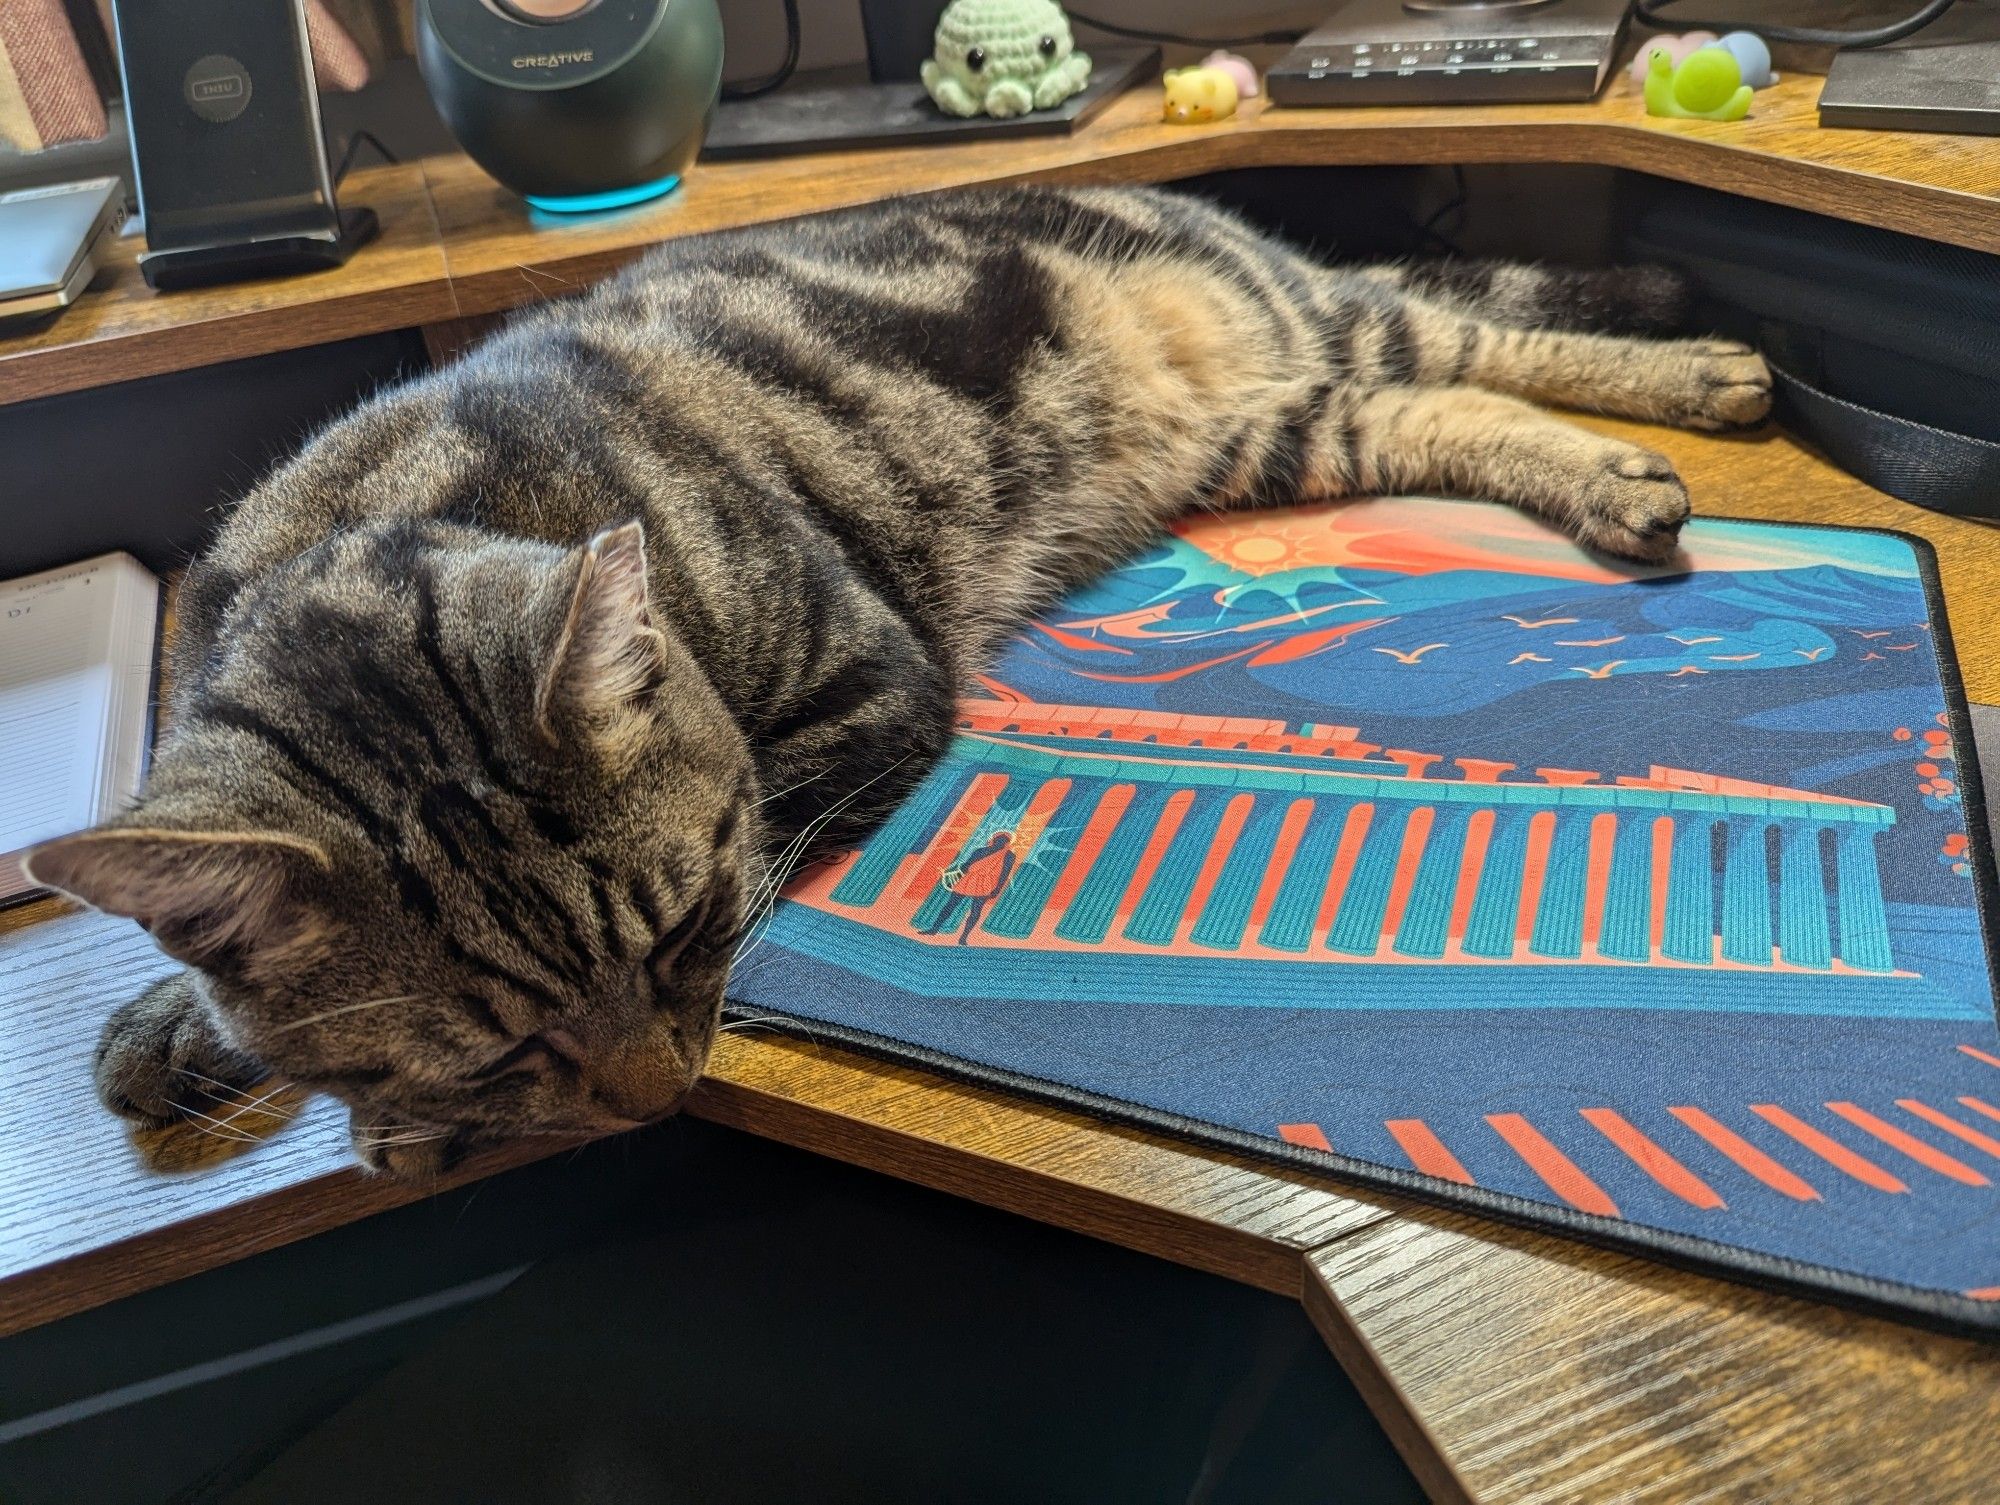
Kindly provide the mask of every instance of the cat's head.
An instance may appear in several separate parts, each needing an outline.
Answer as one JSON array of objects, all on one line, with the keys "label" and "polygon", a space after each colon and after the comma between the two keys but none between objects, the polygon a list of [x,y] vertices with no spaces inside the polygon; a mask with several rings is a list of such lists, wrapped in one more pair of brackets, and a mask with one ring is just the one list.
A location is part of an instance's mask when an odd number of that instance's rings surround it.
[{"label": "cat's head", "polygon": [[632,523],[569,551],[435,523],[400,522],[337,536],[235,592],[137,809],[98,830],[44,845],[29,858],[34,877],[109,912],[135,918],[192,970],[223,1038],[283,1076],[329,1090],[353,1106],[358,1147],[392,1144],[444,1127],[474,1139],[606,1129],[651,1119],[674,1109],[705,1063],[756,862],[755,780],[746,742],[699,666],[650,608],[643,533]]}]

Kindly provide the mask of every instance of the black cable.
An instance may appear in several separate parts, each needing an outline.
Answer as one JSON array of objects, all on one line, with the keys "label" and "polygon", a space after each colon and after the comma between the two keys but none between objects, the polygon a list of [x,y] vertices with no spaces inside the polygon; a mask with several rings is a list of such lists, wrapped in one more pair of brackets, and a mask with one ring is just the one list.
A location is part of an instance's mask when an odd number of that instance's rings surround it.
[{"label": "black cable", "polygon": [[1302,31],[1274,31],[1261,34],[1230,37],[1196,37],[1124,26],[1103,21],[1069,8],[1067,14],[1071,21],[1117,37],[1168,44],[1202,47],[1226,47],[1294,44],[1306,34]]},{"label": "black cable", "polygon": [[1468,185],[1464,168],[1456,163],[1451,165],[1454,184],[1453,196],[1429,216],[1417,227],[1420,239],[1442,246],[1449,255],[1463,255],[1457,243],[1439,230],[1439,226],[1452,214],[1457,213],[1462,217],[1456,229],[1463,230],[1463,216],[1468,200]]},{"label": "black cable", "polygon": [[776,69],[761,77],[736,83],[724,83],[720,90],[720,98],[727,101],[745,100],[769,93],[780,87],[792,77],[800,60],[801,30],[798,0],[782,0],[786,26],[786,50],[784,58]]},{"label": "black cable", "polygon": [[366,130],[356,130],[348,138],[338,165],[333,173],[332,182],[336,188],[342,183],[353,165],[360,147],[366,143],[386,164],[395,165],[400,161],[373,133]]},{"label": "black cable", "polygon": [[[1845,30],[1750,23],[1750,28],[1766,40],[1851,48],[1875,47],[1904,38],[1931,24],[1950,8],[1955,0],[1926,0],[1919,10],[1902,20],[1870,29]],[[1733,20],[1689,19],[1665,16],[1664,9],[1680,0],[1637,0],[1636,17],[1653,28],[1679,32],[1698,30],[1727,31],[1744,24]]]}]

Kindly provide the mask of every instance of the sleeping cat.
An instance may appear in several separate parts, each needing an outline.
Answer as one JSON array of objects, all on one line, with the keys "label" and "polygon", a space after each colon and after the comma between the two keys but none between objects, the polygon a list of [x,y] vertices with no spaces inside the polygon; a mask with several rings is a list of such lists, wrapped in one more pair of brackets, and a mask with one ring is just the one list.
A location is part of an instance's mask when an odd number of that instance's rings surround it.
[{"label": "sleeping cat", "polygon": [[1135,552],[1182,512],[1374,493],[1438,492],[1523,506],[1600,552],[1647,562],[1671,556],[1689,505],[1665,458],[1547,417],[1522,398],[1711,430],[1759,421],[1770,404],[1767,367],[1744,345],[1647,341],[1684,311],[1684,289],[1665,271],[1559,273],[1503,266],[1328,269],[1197,200],[1142,189],[949,194],[667,246],[590,295],[523,316],[464,360],[383,394],[325,432],[238,505],[180,590],[171,729],[139,807],[97,831],[43,845],[30,859],[35,878],[144,925],[185,968],[114,1014],[97,1055],[99,1093],[121,1115],[160,1122],[199,1102],[203,1079],[244,1085],[274,1072],[347,1100],[364,1162],[400,1174],[432,1174],[480,1140],[624,1128],[672,1112],[704,1066],[737,938],[798,857],[857,841],[922,777],[950,740],[954,694],[1026,617]]}]

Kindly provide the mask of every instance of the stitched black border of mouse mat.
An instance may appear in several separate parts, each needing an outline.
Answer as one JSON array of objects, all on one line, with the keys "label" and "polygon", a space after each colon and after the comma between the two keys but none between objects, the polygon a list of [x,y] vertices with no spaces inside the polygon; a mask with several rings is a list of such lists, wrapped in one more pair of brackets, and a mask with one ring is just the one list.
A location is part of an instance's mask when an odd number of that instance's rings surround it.
[{"label": "stitched black border of mouse mat", "polygon": [[[757,1005],[754,1016],[808,1040],[829,1040],[890,1061],[913,1063],[946,1076],[1001,1089],[1115,1122],[1122,1122],[1378,1190],[1407,1194],[1443,1207],[1469,1210],[1529,1229],[1552,1229],[1583,1242],[1792,1295],[1834,1300],[1859,1309],[1951,1333],[2000,1342],[2000,1303],[1856,1274],[1718,1241],[1435,1178],[1389,1165],[1295,1145],[1101,1093],[1087,1091],[858,1029]],[[1963,680],[1945,608],[1935,549],[1927,539],[1896,529],[1716,516],[1708,520],[1890,536],[1910,545],[1919,567],[1965,812],[1976,911],[1997,1010],[2000,1016],[2000,956],[1996,956],[1996,926],[2000,926],[2000,889],[1983,782]]]}]

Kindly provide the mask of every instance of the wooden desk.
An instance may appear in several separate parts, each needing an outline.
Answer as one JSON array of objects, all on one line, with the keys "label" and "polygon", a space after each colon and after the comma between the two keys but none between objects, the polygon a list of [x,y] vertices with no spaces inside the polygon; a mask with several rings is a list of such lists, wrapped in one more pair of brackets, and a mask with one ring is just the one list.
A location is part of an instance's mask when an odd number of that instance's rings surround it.
[{"label": "wooden desk", "polygon": [[1622,80],[1595,103],[1420,109],[1275,110],[1250,100],[1237,118],[1205,128],[1161,125],[1154,88],[1132,90],[1076,135],[701,165],[683,193],[619,215],[581,220],[534,215],[458,155],[355,173],[343,197],[378,209],[384,234],[343,268],[308,277],[159,296],[144,288],[130,241],[111,256],[103,285],[42,331],[0,337],[0,403],[518,306],[588,284],[660,240],[955,186],[1041,180],[1158,182],[1237,167],[1547,162],[1605,165],[1671,178],[1975,249],[2000,252],[2000,152],[1989,138],[1817,129],[1815,107],[1820,80],[1798,74],[1759,94],[1752,118],[1735,124],[1651,119]]},{"label": "wooden desk", "polygon": [[[1741,1287],[1121,1128],[810,1042],[757,1033],[726,1035],[689,1112],[1301,1299],[1429,1489],[1442,1500],[1970,1500],[2000,1474],[2000,1432],[1990,1424],[2000,1351]],[[0,343],[0,401],[365,332],[485,313],[583,284],[657,239],[947,184],[1051,176],[1156,179],[1245,165],[1523,160],[1600,162],[1690,179],[1968,246],[2000,250],[2000,152],[1974,140],[1812,131],[1810,80],[1791,80],[1743,127],[1644,121],[1619,89],[1600,105],[1429,112],[1274,112],[1192,132],[1153,125],[1145,95],[1122,101],[1078,138],[705,167],[686,195],[625,219],[536,226],[463,163],[445,159],[368,176],[356,197],[407,204],[383,244],[326,277],[154,301],[121,279],[41,336]],[[161,964],[136,928],[44,903],[0,915],[0,1332],[14,1331],[365,1216],[418,1194],[352,1170],[337,1108],[309,1103],[272,1143],[251,1149],[183,1127],[156,1139],[153,1152],[184,1165],[235,1155],[196,1174],[151,1175],[88,1094],[88,1061],[100,1019]],[[2000,540],[1992,530],[1889,501],[1778,436],[1744,441],[1602,424],[1670,452],[1703,510],[1906,528],[1939,547],[1952,623],[1972,698],[2000,701]],[[470,1180],[556,1146],[501,1151],[461,1171]]]}]

